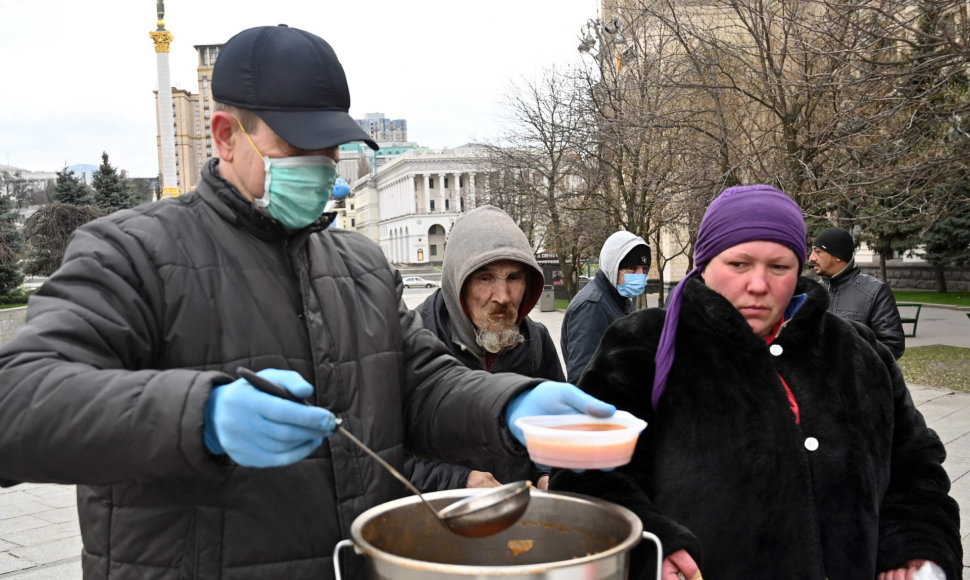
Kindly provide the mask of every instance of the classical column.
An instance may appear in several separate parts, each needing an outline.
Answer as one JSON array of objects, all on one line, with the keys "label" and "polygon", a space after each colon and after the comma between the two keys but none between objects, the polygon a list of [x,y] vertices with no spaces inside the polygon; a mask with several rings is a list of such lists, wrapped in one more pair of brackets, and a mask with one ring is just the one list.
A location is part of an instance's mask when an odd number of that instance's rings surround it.
[{"label": "classical column", "polygon": [[430,174],[426,173],[424,175],[423,173],[424,181],[425,207],[425,214],[431,214],[430,200],[431,202],[430,181]]},{"label": "classical column", "polygon": [[469,201],[467,209],[469,211],[476,207],[475,175],[475,172],[468,172],[468,181]]},{"label": "classical column", "polygon": [[442,213],[446,211],[446,207],[445,202],[446,197],[445,184],[446,174],[442,173],[438,173],[439,181],[439,192],[440,190],[439,199],[440,206],[439,209],[439,213]]},{"label": "classical column", "polygon": [[411,173],[408,173],[406,188],[408,197],[407,204],[407,214],[413,214],[417,213],[416,204],[416,196],[415,175]]},{"label": "classical column", "polygon": [[163,0],[158,0],[157,5],[157,30],[149,32],[154,43],[158,75],[158,111],[159,133],[161,153],[161,165],[160,172],[162,180],[161,186],[162,190],[161,197],[174,197],[179,195],[176,165],[173,100],[172,96],[169,63],[170,44],[175,36],[165,29]]},{"label": "classical column", "polygon": [[454,204],[453,211],[458,212],[462,211],[461,200],[462,196],[460,186],[461,185],[460,172],[453,173],[454,185],[453,189],[454,193],[453,200],[454,198]]}]

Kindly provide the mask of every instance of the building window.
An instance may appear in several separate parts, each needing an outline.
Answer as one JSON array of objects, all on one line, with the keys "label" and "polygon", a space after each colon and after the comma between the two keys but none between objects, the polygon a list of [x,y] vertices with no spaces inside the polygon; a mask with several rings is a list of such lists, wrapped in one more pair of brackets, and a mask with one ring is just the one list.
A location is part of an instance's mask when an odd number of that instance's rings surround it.
[{"label": "building window", "polygon": [[431,200],[430,203],[430,211],[433,212],[435,211],[435,200]]},{"label": "building window", "polygon": [[460,197],[459,202],[460,200],[460,211],[463,212],[465,211],[465,201],[464,197]]},{"label": "building window", "polygon": [[449,211],[450,209],[450,200],[446,199],[445,202],[445,211]]},{"label": "building window", "polygon": [[437,246],[434,244],[430,244],[429,251],[430,256],[437,256]]},{"label": "building window", "polygon": [[444,178],[443,179],[443,188],[446,189],[448,188],[448,178],[446,177]]},{"label": "building window", "polygon": [[434,189],[434,178],[429,178],[429,189]]},{"label": "building window", "polygon": [[355,218],[351,218],[351,226],[353,229],[356,225],[356,222]]},{"label": "building window", "polygon": [[459,176],[458,181],[458,187],[460,188],[464,187],[463,184],[463,178]]}]

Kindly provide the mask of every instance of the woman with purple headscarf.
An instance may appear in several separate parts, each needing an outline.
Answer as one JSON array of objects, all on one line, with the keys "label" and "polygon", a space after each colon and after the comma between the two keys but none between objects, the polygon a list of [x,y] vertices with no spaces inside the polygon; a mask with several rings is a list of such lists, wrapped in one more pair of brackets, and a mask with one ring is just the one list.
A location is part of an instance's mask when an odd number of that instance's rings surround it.
[{"label": "woman with purple headscarf", "polygon": [[[948,495],[949,479],[942,467],[945,448],[915,407],[893,355],[865,328],[827,312],[828,296],[820,284],[799,276],[807,253],[805,224],[799,207],[790,197],[768,185],[729,188],[710,204],[700,227],[694,253],[697,266],[673,290],[666,309],[641,310],[611,324],[578,385],[585,391],[647,420],[631,463],[610,473],[555,471],[549,488],[596,495],[632,509],[665,547],[664,580],[703,574],[708,580],[760,578],[854,580],[858,579],[903,580],[925,565],[957,580],[962,567],[958,504]],[[650,577],[649,548],[634,550],[631,578]]]}]

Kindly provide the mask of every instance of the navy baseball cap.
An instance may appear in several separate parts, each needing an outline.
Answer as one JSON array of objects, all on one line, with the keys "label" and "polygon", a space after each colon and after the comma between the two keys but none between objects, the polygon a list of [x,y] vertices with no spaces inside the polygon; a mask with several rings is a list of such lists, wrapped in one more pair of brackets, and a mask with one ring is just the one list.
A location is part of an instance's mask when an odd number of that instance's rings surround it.
[{"label": "navy baseball cap", "polygon": [[292,146],[305,150],[325,149],[354,141],[362,141],[376,151],[380,146],[349,116],[350,96],[345,73],[332,47],[323,39],[311,33],[282,24],[247,29],[233,36],[221,48],[213,71],[212,88],[214,101],[253,111],[278,135]]}]

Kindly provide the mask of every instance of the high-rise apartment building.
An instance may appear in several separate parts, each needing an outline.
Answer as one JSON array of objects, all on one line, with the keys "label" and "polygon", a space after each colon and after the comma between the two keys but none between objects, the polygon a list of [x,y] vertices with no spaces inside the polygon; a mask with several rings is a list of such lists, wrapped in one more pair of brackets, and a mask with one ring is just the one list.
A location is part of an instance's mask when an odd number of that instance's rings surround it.
[{"label": "high-rise apartment building", "polygon": [[407,143],[407,123],[406,119],[387,119],[383,113],[367,113],[364,119],[355,119],[359,126],[370,135],[372,139],[379,143]]}]

